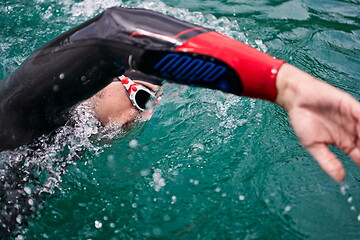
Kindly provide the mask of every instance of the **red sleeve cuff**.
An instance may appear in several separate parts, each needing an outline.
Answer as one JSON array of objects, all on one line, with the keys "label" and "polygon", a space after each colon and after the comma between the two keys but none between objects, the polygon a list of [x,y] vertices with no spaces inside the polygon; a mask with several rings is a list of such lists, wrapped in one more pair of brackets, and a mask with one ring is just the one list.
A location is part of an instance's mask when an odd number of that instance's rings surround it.
[{"label": "red sleeve cuff", "polygon": [[256,49],[249,46],[238,41],[225,36],[216,32],[208,32],[196,36],[188,40],[183,44],[175,49],[176,51],[197,53],[214,57],[223,61],[233,68],[237,73],[242,83],[243,91],[236,94],[268,100],[274,102],[277,96],[276,79],[277,74],[280,68],[285,61],[277,59]]}]

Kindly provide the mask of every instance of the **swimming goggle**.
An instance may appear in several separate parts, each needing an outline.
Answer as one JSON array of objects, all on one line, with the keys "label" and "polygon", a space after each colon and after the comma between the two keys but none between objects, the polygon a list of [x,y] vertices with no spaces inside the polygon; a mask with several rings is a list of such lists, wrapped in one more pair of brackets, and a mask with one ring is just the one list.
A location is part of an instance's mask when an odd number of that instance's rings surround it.
[{"label": "swimming goggle", "polygon": [[158,99],[156,96],[155,92],[144,86],[136,83],[129,78],[127,77],[122,76],[117,78],[122,82],[122,84],[125,88],[127,92],[129,98],[133,106],[137,108],[138,110],[142,112],[149,108],[155,106],[158,101]]}]

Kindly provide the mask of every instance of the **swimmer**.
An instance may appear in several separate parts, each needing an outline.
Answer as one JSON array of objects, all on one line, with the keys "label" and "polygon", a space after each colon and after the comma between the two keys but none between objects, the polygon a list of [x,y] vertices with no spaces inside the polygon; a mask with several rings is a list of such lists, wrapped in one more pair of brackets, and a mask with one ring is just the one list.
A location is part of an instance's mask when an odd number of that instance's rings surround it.
[{"label": "swimmer", "polygon": [[[11,149],[30,142],[42,134],[50,132],[66,123],[72,109],[79,103],[86,100],[94,103],[96,116],[104,125],[114,122],[125,124],[132,121],[139,114],[147,114],[146,107],[147,99],[156,99],[159,88],[156,82],[145,81],[145,78],[123,77],[118,81],[112,81],[127,70],[152,76],[151,79],[165,79],[176,83],[210,88],[238,95],[258,98],[270,101],[284,108],[288,114],[292,125],[301,143],[318,162],[325,172],[338,182],[344,181],[345,173],[342,164],[329,149],[327,145],[335,145],[350,156],[356,164],[360,166],[360,104],[348,94],[321,81],[293,66],[216,32],[157,13],[147,10],[116,7],[108,10],[51,41],[27,58],[19,68],[4,80],[0,82],[0,150]],[[146,97],[136,99],[139,88]]]}]

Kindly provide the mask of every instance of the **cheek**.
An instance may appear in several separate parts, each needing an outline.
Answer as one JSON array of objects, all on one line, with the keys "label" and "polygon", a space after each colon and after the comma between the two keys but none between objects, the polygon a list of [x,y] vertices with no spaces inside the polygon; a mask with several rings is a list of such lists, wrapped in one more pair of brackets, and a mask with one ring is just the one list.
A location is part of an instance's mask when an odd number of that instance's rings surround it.
[{"label": "cheek", "polygon": [[113,119],[117,122],[116,123],[123,125],[134,121],[135,118],[139,115],[139,111],[138,111],[131,105],[132,107],[118,114],[116,119]]},{"label": "cheek", "polygon": [[132,122],[139,113],[135,107],[131,103],[124,89],[121,85],[117,85],[113,84],[111,87],[107,87],[105,95],[104,93],[101,98],[95,98],[96,111],[96,115],[103,125],[111,124],[118,124],[123,125],[127,123]]}]

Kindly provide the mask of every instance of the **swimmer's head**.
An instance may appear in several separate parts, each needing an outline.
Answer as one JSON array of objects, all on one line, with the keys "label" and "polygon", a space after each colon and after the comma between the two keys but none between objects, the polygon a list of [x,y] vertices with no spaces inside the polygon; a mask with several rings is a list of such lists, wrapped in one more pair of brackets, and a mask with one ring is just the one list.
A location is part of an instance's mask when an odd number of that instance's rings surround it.
[{"label": "swimmer's head", "polygon": [[[141,75],[137,74],[138,78],[134,79],[127,78],[129,83],[122,84],[119,80],[119,78],[96,94],[90,99],[94,106],[94,112],[96,116],[103,125],[114,124],[124,125],[133,121],[138,117],[145,120],[150,119],[152,115],[152,108],[158,101],[161,95],[161,91],[160,82],[148,81],[148,79],[144,79]],[[135,86],[137,91],[133,91],[130,86]],[[120,79],[124,79],[123,75]],[[157,83],[159,84],[152,84]]]}]

